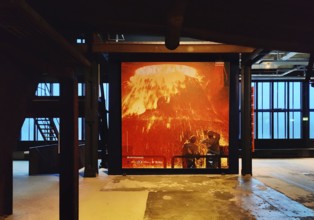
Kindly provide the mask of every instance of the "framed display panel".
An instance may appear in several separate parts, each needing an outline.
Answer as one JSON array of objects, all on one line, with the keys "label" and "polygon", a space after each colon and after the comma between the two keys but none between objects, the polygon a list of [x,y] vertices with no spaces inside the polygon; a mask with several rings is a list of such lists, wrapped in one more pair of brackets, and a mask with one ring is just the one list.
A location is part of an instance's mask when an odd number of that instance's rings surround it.
[{"label": "framed display panel", "polygon": [[[122,134],[116,136],[114,143],[119,144],[120,148],[116,147],[110,150],[115,156],[114,166],[119,166],[119,161],[121,167],[115,169],[117,173],[230,173],[230,152],[238,152],[230,149],[230,62],[216,61],[152,61],[136,61],[122,60],[116,68],[120,73],[119,79],[120,83],[120,105],[119,113],[115,112],[115,119],[120,112],[121,125],[119,129],[115,122],[113,130]],[[115,92],[116,105],[118,98]],[[118,142],[117,138],[121,138]]]}]

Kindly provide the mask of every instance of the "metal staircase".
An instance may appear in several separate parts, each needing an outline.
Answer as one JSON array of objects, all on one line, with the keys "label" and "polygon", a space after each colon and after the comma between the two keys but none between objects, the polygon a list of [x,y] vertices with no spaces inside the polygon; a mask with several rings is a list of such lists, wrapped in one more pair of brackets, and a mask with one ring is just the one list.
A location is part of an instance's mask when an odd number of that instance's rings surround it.
[{"label": "metal staircase", "polygon": [[35,118],[35,124],[44,141],[57,141],[58,139],[58,130],[56,125],[53,119],[51,118]]},{"label": "metal staircase", "polygon": [[[58,139],[58,129],[56,125],[56,121],[52,118],[42,117],[44,118],[34,118],[35,125],[37,130],[41,135],[44,141],[57,141]],[[52,83],[39,83],[38,88],[36,92],[36,96],[46,97],[55,95],[54,94],[53,87]]]}]

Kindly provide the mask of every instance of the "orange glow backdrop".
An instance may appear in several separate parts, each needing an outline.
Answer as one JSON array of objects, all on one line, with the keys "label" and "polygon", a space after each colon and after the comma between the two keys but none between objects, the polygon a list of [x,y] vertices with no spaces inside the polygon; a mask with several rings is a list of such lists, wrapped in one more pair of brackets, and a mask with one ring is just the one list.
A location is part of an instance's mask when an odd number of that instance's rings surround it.
[{"label": "orange glow backdrop", "polygon": [[[168,169],[171,165],[171,158],[176,155],[180,155],[182,146],[191,135],[197,135],[199,143],[204,137],[204,130],[213,130],[221,134],[220,145],[228,147],[229,143],[229,71],[227,63],[221,62],[122,62],[122,73],[121,89],[122,97],[122,157],[149,157],[153,156],[165,158]],[[134,168],[141,167],[152,168],[154,167],[151,163],[139,165],[130,163],[123,160],[122,168]]]}]

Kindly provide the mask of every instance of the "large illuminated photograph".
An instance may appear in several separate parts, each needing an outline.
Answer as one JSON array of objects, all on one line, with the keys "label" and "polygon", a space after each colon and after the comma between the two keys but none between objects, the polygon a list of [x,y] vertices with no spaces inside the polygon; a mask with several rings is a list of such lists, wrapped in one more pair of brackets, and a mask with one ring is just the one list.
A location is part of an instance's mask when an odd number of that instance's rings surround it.
[{"label": "large illuminated photograph", "polygon": [[189,169],[223,169],[228,168],[229,136],[229,72],[228,63],[220,62],[123,62],[121,67],[122,121],[122,168],[146,168]]}]

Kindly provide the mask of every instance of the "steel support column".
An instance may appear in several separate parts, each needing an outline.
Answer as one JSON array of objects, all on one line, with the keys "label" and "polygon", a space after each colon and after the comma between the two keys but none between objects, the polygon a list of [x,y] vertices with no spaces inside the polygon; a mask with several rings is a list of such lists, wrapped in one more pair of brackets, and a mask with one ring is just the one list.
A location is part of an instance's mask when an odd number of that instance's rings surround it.
[{"label": "steel support column", "polygon": [[78,220],[78,180],[79,160],[78,137],[78,106],[77,85],[77,81],[75,77],[72,78],[65,78],[61,79],[60,86],[60,90],[61,108],[62,108],[60,120],[60,178],[59,185],[60,183],[59,198],[59,210],[60,220]]},{"label": "steel support column", "polygon": [[85,83],[86,83],[85,104],[85,135],[86,139],[85,150],[85,166],[84,177],[96,177],[98,173],[98,144],[99,140],[98,121],[98,99],[99,95],[98,82],[98,66],[96,62],[93,62],[91,70],[86,76]]},{"label": "steel support column", "polygon": [[304,141],[304,147],[308,147],[309,133],[309,94],[309,89],[310,83],[309,81],[305,81],[303,82],[302,83],[302,137]]},{"label": "steel support column", "polygon": [[242,150],[242,167],[241,174],[244,175],[248,175],[246,174],[252,175],[252,135],[251,131],[252,127],[251,120],[251,66],[249,65],[243,65],[242,63],[241,74],[241,128]]},{"label": "steel support column", "polygon": [[310,137],[309,130],[309,107],[310,103],[309,92],[311,80],[314,70],[313,71],[314,57],[314,53],[311,53],[308,64],[306,74],[305,81],[302,82],[302,137],[304,141],[304,147],[308,147],[310,146],[309,141],[309,135]]}]

